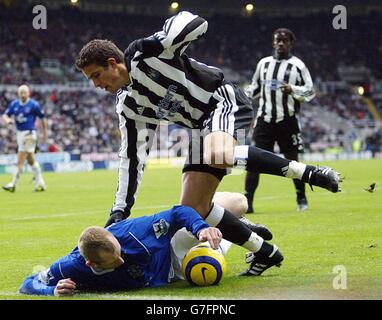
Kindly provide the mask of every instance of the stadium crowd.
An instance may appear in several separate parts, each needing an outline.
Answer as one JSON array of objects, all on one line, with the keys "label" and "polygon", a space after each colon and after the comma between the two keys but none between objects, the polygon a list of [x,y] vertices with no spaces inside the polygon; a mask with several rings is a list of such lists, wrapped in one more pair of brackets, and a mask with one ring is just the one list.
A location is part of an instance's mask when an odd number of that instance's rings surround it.
[{"label": "stadium crowd", "polygon": [[[338,63],[344,65],[351,64],[368,66],[372,71],[375,78],[382,78],[382,42],[377,31],[382,29],[382,20],[377,13],[366,16],[357,18],[357,28],[350,28],[339,37],[325,15],[285,18],[281,21],[277,18],[264,18],[257,16],[251,18],[214,16],[208,18],[209,30],[206,35],[188,49],[188,54],[208,64],[237,71],[249,82],[258,59],[269,54],[272,31],[281,24],[292,29],[299,38],[294,53],[301,56],[309,67],[314,82],[339,80]],[[73,8],[64,8],[49,21],[48,30],[33,30],[31,25],[32,11],[28,8],[24,12],[0,8],[0,84],[19,85],[23,83],[32,84],[61,84],[84,80],[83,75],[74,68],[74,59],[84,43],[93,38],[110,38],[123,48],[132,40],[151,34],[162,27],[163,17],[130,15],[127,20],[125,14],[111,13],[86,13]],[[51,140],[48,145],[41,147],[48,151],[49,144],[57,145],[60,150],[76,153],[105,152],[117,152],[119,147],[119,132],[115,125],[117,116],[114,109],[114,97],[90,90],[75,90],[63,91],[49,89],[45,91],[34,91],[31,96],[43,105],[47,117]],[[334,140],[341,144],[342,131],[331,127],[312,114],[309,110],[320,108],[336,113],[340,118],[355,121],[373,119],[367,108],[358,95],[349,89],[335,92],[319,93],[312,103],[304,105],[300,116],[306,150],[316,151],[332,145]],[[17,148],[13,128],[0,125],[0,153],[14,153]],[[10,101],[16,97],[16,92],[9,89],[1,89],[0,94],[0,113],[4,112]],[[382,97],[378,105],[382,113]],[[12,21],[11,25],[4,22]]]},{"label": "stadium crowd", "polygon": [[[117,115],[114,108],[114,97],[109,95],[95,93],[92,91],[70,91],[36,92],[32,93],[32,97],[41,103],[44,108],[50,133],[50,138],[46,146],[42,146],[47,152],[50,144],[58,146],[60,150],[76,153],[109,152],[118,152],[120,139],[119,132],[119,128],[114,125],[117,120]],[[7,127],[2,125],[0,131],[0,153],[14,153],[16,150],[16,138],[14,126]],[[0,91],[0,110],[1,114],[5,111],[4,106],[7,106],[12,99],[16,98],[16,92]]]},{"label": "stadium crowd", "polygon": [[[369,67],[377,78],[382,79],[382,43],[378,30],[382,30],[382,19],[378,13],[372,13],[368,15],[356,17],[357,28],[349,28],[338,36],[339,31],[334,29],[325,14],[296,17],[285,17],[281,20],[277,18],[254,16],[250,18],[217,16],[208,17],[209,29],[206,35],[188,49],[189,54],[199,60],[218,67],[226,67],[243,73],[249,77],[260,58],[271,53],[269,50],[272,31],[282,25],[293,30],[298,37],[294,51],[297,56],[303,57],[315,81],[331,81],[340,79],[337,68],[344,65],[361,65]],[[124,49],[131,40],[149,35],[161,29],[165,17],[130,15],[115,13],[99,13],[83,12],[74,8],[65,7],[58,12],[49,12],[54,19],[50,19],[47,30],[33,30],[30,22],[33,18],[32,11],[28,8],[23,12],[7,9],[0,10],[1,37],[0,70],[0,83],[18,84],[22,82],[44,83],[61,82],[82,78],[73,67],[76,55],[84,43],[94,38],[108,38]],[[51,74],[42,70],[44,59],[55,59],[61,67],[62,74]],[[12,21],[11,26],[5,21]]]}]

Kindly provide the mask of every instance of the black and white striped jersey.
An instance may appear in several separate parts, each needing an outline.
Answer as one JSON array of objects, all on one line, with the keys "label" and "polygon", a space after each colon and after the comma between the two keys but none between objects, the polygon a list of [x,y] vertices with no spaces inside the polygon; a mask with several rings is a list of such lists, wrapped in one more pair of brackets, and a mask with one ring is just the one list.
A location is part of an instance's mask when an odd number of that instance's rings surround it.
[{"label": "black and white striped jersey", "polygon": [[[248,97],[253,98],[260,97],[259,102],[257,116],[263,118],[265,122],[279,122],[294,115],[299,112],[301,102],[309,102],[315,97],[315,93],[312,80],[308,69],[302,61],[294,55],[287,59],[278,60],[273,56],[262,58],[258,63],[250,85],[245,90]],[[291,85],[292,90],[291,94],[284,93],[279,86],[283,83],[287,83]]]},{"label": "black and white striped jersey", "polygon": [[199,38],[206,32],[208,24],[204,19],[188,12],[181,12],[166,21],[163,30],[146,39],[156,45],[161,47],[157,55],[147,57],[150,53],[138,51],[138,47],[145,52],[144,46],[136,46],[133,51],[128,53],[129,59],[125,62],[128,66],[131,84],[118,92],[117,113],[123,113],[130,119],[149,123],[158,124],[160,120],[167,120],[191,128],[200,128],[202,118],[211,112],[214,107],[211,98],[215,90],[223,83],[223,73],[218,68],[212,67],[196,61],[183,54],[190,42]]},{"label": "black and white striped jersey", "polygon": [[215,108],[217,103],[216,89],[222,86],[224,78],[223,73],[217,68],[206,65],[188,57],[184,52],[191,42],[201,37],[207,30],[208,25],[207,21],[196,15],[184,11],[166,20],[162,30],[147,38],[137,40],[130,44],[125,53],[125,62],[129,72],[131,83],[117,92],[116,110],[119,116],[121,139],[119,175],[119,183],[115,201],[112,211],[120,210],[129,213],[131,208],[134,203],[138,187],[142,177],[144,164],[148,155],[152,140],[147,138],[147,129],[154,129],[161,120],[169,121],[190,128],[201,128],[204,122]]}]

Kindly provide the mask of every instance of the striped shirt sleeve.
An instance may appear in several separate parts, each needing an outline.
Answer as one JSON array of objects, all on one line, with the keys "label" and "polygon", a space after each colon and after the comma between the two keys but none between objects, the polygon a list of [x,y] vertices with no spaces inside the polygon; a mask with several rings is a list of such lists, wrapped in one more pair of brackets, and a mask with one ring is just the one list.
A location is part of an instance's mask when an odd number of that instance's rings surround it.
[{"label": "striped shirt sleeve", "polygon": [[254,75],[253,75],[251,83],[245,90],[246,95],[250,98],[257,98],[259,94],[261,89],[260,78],[260,61],[257,65]]},{"label": "striped shirt sleeve", "polygon": [[189,43],[197,39],[203,35],[207,31],[208,25],[206,20],[198,16],[186,11],[182,11],[176,15],[166,20],[162,31],[155,33],[154,36],[157,40],[159,40],[165,50],[169,51],[174,54],[176,51],[181,53],[185,50]]},{"label": "striped shirt sleeve", "polygon": [[112,212],[118,211],[122,211],[127,214],[130,214],[130,211],[135,202],[139,186],[143,176],[144,165],[147,159],[153,140],[155,132],[153,127],[148,124],[127,118],[122,111],[120,118],[120,127],[122,138],[121,146],[119,154],[120,158],[120,161],[118,173],[118,188],[115,197],[115,201],[112,208]]},{"label": "striped shirt sleeve", "polygon": [[313,85],[312,79],[308,69],[305,65],[302,69],[298,69],[300,80],[300,84],[302,85],[291,85],[293,98],[301,102],[308,102],[312,100],[315,96],[315,91]]}]

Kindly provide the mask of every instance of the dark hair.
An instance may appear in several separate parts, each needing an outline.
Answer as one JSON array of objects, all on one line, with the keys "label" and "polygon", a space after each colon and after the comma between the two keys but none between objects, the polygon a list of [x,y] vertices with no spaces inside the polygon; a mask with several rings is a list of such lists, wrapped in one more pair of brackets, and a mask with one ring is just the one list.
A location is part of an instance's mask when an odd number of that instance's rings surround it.
[{"label": "dark hair", "polygon": [[276,34],[285,33],[287,35],[291,43],[294,43],[296,40],[295,34],[289,29],[285,28],[280,28],[276,30],[273,33],[273,38]]},{"label": "dark hair", "polygon": [[108,40],[95,39],[87,43],[81,50],[76,61],[76,67],[81,70],[82,69],[89,65],[94,64],[105,67],[107,67],[109,58],[114,58],[117,63],[121,63],[124,59],[124,54],[112,41]]}]

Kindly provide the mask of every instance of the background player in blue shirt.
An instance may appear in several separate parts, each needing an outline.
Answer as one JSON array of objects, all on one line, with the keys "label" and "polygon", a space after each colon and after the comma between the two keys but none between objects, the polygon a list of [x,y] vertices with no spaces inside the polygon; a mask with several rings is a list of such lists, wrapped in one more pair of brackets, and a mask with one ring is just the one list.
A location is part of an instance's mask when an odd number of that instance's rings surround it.
[{"label": "background player in blue shirt", "polygon": [[35,191],[46,191],[46,185],[42,176],[40,165],[36,160],[34,155],[37,142],[37,136],[35,128],[35,122],[37,117],[41,119],[41,124],[43,132],[41,143],[45,144],[47,136],[47,123],[44,117],[44,114],[38,102],[30,98],[30,91],[29,87],[25,85],[21,85],[18,89],[18,94],[19,98],[12,101],[9,105],[3,116],[4,121],[8,124],[16,123],[17,135],[18,153],[17,170],[12,181],[3,187],[4,190],[14,192],[24,167],[25,160],[27,160],[32,169],[35,185]]},{"label": "background player in blue shirt", "polygon": [[[54,295],[59,296],[72,295],[76,289],[97,290],[125,290],[137,288],[154,287],[165,285],[176,279],[183,279],[181,272],[181,263],[186,252],[200,241],[208,241],[212,248],[218,248],[226,255],[231,243],[222,239],[222,235],[219,229],[209,226],[209,219],[203,220],[195,210],[187,206],[175,206],[171,209],[149,216],[123,220],[106,228],[96,227],[85,228],[79,239],[78,246],[68,255],[53,263],[49,269],[26,278],[20,288],[20,293],[42,295]],[[247,202],[245,197],[238,193],[218,193],[214,200],[223,206],[230,209],[235,215],[240,216],[247,210]]]}]

